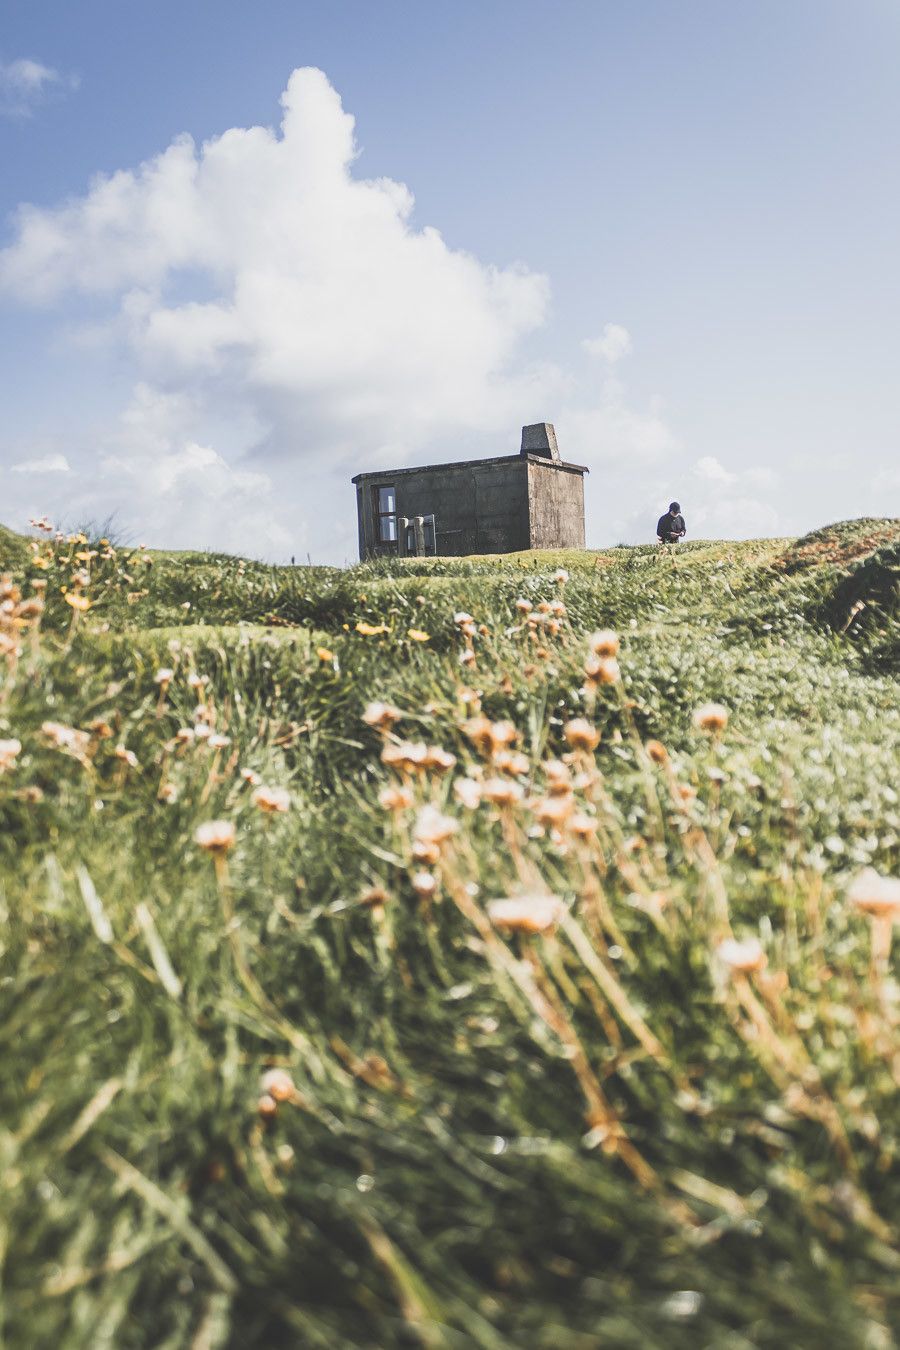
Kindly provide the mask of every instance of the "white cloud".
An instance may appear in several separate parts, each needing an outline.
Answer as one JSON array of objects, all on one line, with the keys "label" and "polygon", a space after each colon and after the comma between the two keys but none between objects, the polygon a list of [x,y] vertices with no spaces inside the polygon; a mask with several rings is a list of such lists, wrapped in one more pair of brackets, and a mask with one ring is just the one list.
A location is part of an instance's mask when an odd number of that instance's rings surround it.
[{"label": "white cloud", "polygon": [[11,466],[11,472],[23,474],[50,474],[69,473],[71,469],[66,456],[60,453],[51,453],[32,459],[16,463]]},{"label": "white cloud", "polygon": [[713,482],[730,483],[735,481],[736,475],[725,469],[714,456],[705,456],[698,459],[694,467],[694,472],[699,478]]},{"label": "white cloud", "polygon": [[78,88],[78,77],[62,75],[59,71],[40,62],[26,58],[20,58],[7,63],[0,62],[0,112],[11,117],[29,117],[35,108],[50,92],[62,92]]},{"label": "white cloud", "polygon": [[[103,344],[132,361],[135,391],[127,407],[103,429],[91,428],[77,466],[80,500],[65,507],[99,519],[111,514],[157,544],[227,547],[264,555],[354,556],[355,507],[350,475],[370,467],[515,450],[523,422],[556,420],[564,457],[597,466],[659,461],[679,444],[656,406],[636,412],[609,369],[598,393],[552,363],[525,359],[522,342],[546,320],[549,281],[521,264],[498,267],[448,246],[436,229],[414,223],[412,193],[400,182],[356,176],[354,122],[321,70],[294,71],[283,96],[281,128],[233,128],[199,146],[185,135],[138,168],[96,178],[86,193],[52,210],[21,206],[10,246],[0,253],[0,289],[24,302],[83,314],[81,354],[103,359]],[[610,366],[632,348],[627,329],[608,323],[594,346]]]},{"label": "white cloud", "polygon": [[592,356],[599,357],[611,363],[615,363],[625,356],[630,354],[633,349],[631,335],[624,326],[607,322],[599,338],[585,339],[582,344],[585,350]]}]

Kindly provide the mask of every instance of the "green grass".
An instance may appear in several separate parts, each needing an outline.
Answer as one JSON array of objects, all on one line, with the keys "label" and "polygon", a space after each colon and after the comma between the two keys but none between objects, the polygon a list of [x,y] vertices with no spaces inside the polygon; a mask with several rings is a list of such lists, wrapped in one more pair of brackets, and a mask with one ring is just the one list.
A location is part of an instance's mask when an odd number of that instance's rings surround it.
[{"label": "green grass", "polygon": [[[869,921],[847,900],[847,886],[867,865],[896,878],[900,845],[897,556],[900,522],[846,522],[801,540],[692,544],[674,555],[647,548],[378,563],[350,569],[275,568],[218,555],[166,554],[0,537],[2,560],[26,598],[45,581],[45,612],[6,632],[0,737],[22,743],[0,776],[0,1295],[0,1329],[8,1346],[123,1347],[616,1347],[890,1347],[898,1318],[897,980],[871,957]],[[454,779],[501,779],[464,727],[478,711],[517,730],[510,805],[462,806]],[[403,714],[389,737],[441,747],[457,764],[402,776],[381,762],[382,736],[362,719],[374,699]],[[556,930],[528,939],[491,925],[490,900],[536,892],[560,897]],[[553,825],[550,786],[571,718],[588,717],[602,738],[571,764],[575,810]],[[588,637],[604,627],[620,633],[620,681],[585,686]],[[732,978],[716,952],[727,933],[762,944],[766,970]],[[297,1091],[272,1114],[259,1114],[263,1074],[275,1065],[288,1071]],[[235,846],[218,861],[193,841],[197,826],[219,818],[235,826]],[[566,605],[558,632],[524,622],[518,599]],[[263,812],[242,769],[291,794],[287,813]],[[696,707],[712,699],[730,711],[721,736],[694,725]],[[453,818],[456,833],[432,844],[424,804]],[[386,786],[407,787],[414,806],[388,811],[378,798]],[[228,742],[178,741],[178,729],[206,725]],[[87,734],[67,746],[41,728],[49,721]],[[467,639],[453,617],[464,609],[483,627]],[[664,764],[646,753],[648,739],[667,747]]]}]

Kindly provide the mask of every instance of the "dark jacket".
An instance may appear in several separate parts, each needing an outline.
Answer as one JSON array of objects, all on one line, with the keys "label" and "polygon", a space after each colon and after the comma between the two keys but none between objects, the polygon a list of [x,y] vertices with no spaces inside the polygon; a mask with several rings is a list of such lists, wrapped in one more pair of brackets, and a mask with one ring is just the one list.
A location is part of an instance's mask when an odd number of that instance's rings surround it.
[{"label": "dark jacket", "polygon": [[665,541],[669,542],[685,534],[686,530],[684,518],[680,513],[674,516],[667,512],[659,520],[657,526],[657,536]]}]

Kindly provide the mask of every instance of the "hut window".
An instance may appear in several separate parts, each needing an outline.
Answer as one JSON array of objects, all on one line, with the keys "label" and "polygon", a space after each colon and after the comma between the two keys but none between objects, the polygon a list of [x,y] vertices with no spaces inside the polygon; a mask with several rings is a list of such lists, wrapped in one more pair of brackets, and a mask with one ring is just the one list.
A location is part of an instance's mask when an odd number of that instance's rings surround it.
[{"label": "hut window", "polygon": [[397,528],[397,518],[396,495],[394,486],[379,486],[374,489],[375,497],[376,537],[380,543],[396,543],[398,537]]}]

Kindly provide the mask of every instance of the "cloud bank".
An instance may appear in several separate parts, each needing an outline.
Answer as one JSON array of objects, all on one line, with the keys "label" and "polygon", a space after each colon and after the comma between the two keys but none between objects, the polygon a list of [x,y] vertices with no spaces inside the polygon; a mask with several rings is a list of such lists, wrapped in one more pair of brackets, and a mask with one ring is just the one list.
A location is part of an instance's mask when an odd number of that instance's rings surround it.
[{"label": "cloud bank", "polygon": [[42,307],[96,356],[101,379],[104,360],[128,363],[133,379],[132,397],[102,423],[49,451],[44,441],[33,465],[49,495],[41,502],[20,500],[29,513],[55,509],[49,478],[66,464],[64,499],[70,513],[97,519],[111,514],[153,544],[231,547],[263,556],[353,557],[356,513],[349,478],[355,471],[443,457],[512,452],[523,422],[556,420],[565,456],[616,475],[673,455],[679,443],[657,409],[632,410],[612,369],[632,348],[623,326],[609,323],[586,348],[604,361],[599,384],[524,355],[526,339],[545,323],[550,301],[548,278],[520,264],[494,266],[448,244],[436,228],[415,224],[413,193],[399,181],[358,176],[354,121],[321,70],[295,70],[283,95],[281,128],[233,128],[199,146],[186,135],[137,168],[95,178],[86,193],[51,210],[20,206],[9,246],[0,253],[0,291],[23,304]]}]

